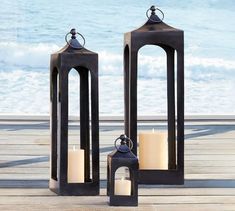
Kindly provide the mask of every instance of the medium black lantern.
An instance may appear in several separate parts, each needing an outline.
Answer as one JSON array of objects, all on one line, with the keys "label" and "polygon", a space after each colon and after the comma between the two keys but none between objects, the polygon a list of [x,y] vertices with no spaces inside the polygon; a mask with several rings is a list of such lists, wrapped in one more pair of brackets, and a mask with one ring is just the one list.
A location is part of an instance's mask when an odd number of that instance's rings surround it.
[{"label": "medium black lantern", "polygon": [[[99,140],[98,105],[98,54],[90,51],[84,48],[85,40],[81,34],[72,29],[66,36],[67,45],[59,51],[51,55],[50,74],[50,85],[51,95],[50,99],[51,103],[51,152],[50,189],[60,195],[99,195]],[[68,141],[68,74],[73,67],[80,74],[80,149],[69,150]],[[76,38],[77,34],[81,36],[84,41],[83,45],[80,44]],[[67,35],[72,34],[71,39],[67,42]],[[91,102],[89,105],[89,94]],[[90,77],[90,88],[89,85],[89,75]],[[90,125],[90,120],[91,118],[91,128]]]},{"label": "medium black lantern", "polygon": [[[139,182],[146,184],[184,184],[184,36],[183,31],[174,28],[166,24],[162,21],[164,15],[162,11],[154,6],[151,6],[151,8],[147,10],[146,14],[148,18],[147,22],[139,28],[124,35],[124,67],[125,113],[125,132],[130,139],[134,141],[133,151],[136,156],[137,154],[137,77],[138,50],[145,45],[155,45],[161,47],[166,52],[167,60],[167,102],[168,142],[168,170],[149,169],[147,170],[140,169],[139,174]],[[176,73],[177,89],[175,86],[175,52],[177,61],[176,67],[177,75]],[[162,16],[161,20],[156,14],[156,11],[161,12]],[[176,95],[177,102],[177,106],[175,109],[175,90],[177,90]],[[177,117],[176,119],[175,110],[177,107]]]},{"label": "medium black lantern", "polygon": [[[130,151],[133,146],[132,142],[126,135],[122,135],[116,139],[115,144],[116,150],[109,154],[107,160],[107,193],[110,198],[110,206],[138,206],[138,166],[139,166],[137,157]],[[129,178],[115,179],[117,170],[122,167],[125,167],[129,174]],[[121,141],[119,146],[117,146],[117,141]]]}]

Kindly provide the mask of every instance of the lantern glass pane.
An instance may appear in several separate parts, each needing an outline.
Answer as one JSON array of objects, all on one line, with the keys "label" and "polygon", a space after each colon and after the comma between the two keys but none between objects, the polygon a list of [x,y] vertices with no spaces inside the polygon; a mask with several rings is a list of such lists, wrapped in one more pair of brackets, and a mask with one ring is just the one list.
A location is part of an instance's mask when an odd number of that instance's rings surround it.
[{"label": "lantern glass pane", "polygon": [[[166,121],[168,108],[167,107],[167,56],[166,51],[162,48],[158,46],[154,45],[145,45],[139,50],[138,59],[138,75],[137,98],[137,109],[138,107],[137,114],[138,115],[137,120],[141,116],[154,116],[155,119],[164,118]],[[139,137],[138,138],[139,147],[137,151],[138,156],[140,161],[140,168],[147,170],[168,170],[168,159],[167,124],[160,127],[151,128],[147,131],[138,130],[137,133],[143,132],[147,134],[142,134],[141,143]],[[138,123],[139,128],[142,126]]]},{"label": "lantern glass pane", "polygon": [[147,116],[151,115],[157,116],[162,115],[167,116],[167,85],[166,78],[167,80],[166,54],[164,50],[160,47],[155,45],[147,45],[142,47],[139,51],[138,58],[138,88],[137,93],[138,103],[137,101],[138,109],[138,116]]},{"label": "lantern glass pane", "polygon": [[123,167],[119,167],[115,172],[115,179],[122,179],[123,178],[130,179],[130,172],[128,167],[124,166]]},{"label": "lantern glass pane", "polygon": [[131,184],[132,182],[130,178],[130,171],[128,167],[119,167],[115,172],[114,190],[114,195],[120,195],[131,196],[132,194],[132,186]]},{"label": "lantern glass pane", "polygon": [[69,84],[68,82],[69,98],[69,116],[74,116],[79,117],[80,113],[80,102],[79,104],[80,96],[79,97],[80,89],[80,77],[78,71],[76,69],[72,68],[69,73]]},{"label": "lantern glass pane", "polygon": [[[79,121],[78,121],[80,114],[80,94],[79,96],[80,90],[80,77],[77,70],[73,68],[73,69],[70,70],[68,78],[68,107],[69,121],[68,142],[68,149],[73,149],[74,145],[76,147],[74,148],[80,149],[80,132]],[[75,122],[70,120],[75,120],[73,119],[77,120]],[[74,129],[75,127],[75,131]]]}]

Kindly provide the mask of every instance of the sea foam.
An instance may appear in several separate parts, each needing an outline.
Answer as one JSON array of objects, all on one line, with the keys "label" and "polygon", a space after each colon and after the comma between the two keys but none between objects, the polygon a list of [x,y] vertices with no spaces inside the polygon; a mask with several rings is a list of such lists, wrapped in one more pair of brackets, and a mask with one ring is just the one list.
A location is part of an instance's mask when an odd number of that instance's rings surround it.
[{"label": "sea foam", "polygon": [[[48,114],[50,109],[49,100],[49,68],[50,54],[59,50],[59,45],[44,43],[36,44],[0,43],[0,102],[1,100],[0,111],[3,113],[28,113],[32,114],[37,113],[44,114]],[[185,56],[185,95],[186,113],[235,113],[234,106],[235,102],[233,89],[235,91],[235,61],[227,60],[220,58],[202,58],[187,54]],[[145,55],[139,54],[138,74],[139,78],[138,85],[138,102],[139,114],[147,115],[156,114],[162,114],[166,113],[166,72],[165,68],[166,64],[164,55],[159,56]],[[100,113],[103,115],[108,114],[119,115],[123,114],[124,109],[123,94],[123,56],[120,54],[111,53],[107,51],[99,51],[99,55]],[[78,95],[79,85],[75,75],[71,74],[70,79],[70,115],[74,114],[79,115]]]},{"label": "sea foam", "polygon": [[[61,48],[54,44],[43,43],[35,44],[22,44],[11,42],[7,43],[5,42],[0,43],[0,57],[1,71],[6,69],[9,70],[22,69],[25,71],[39,69],[44,72],[44,71],[48,71],[50,58],[50,54],[59,50]],[[221,75],[222,78],[229,74],[229,77],[235,74],[235,60],[227,60],[222,58],[200,57],[196,57],[190,54],[185,54],[185,69],[186,77],[197,80],[209,77],[209,78],[214,77],[218,78]],[[165,65],[166,67],[166,58],[163,56],[151,55],[147,55],[139,54],[139,71],[138,73],[139,77],[144,77],[148,78],[157,77],[166,77]],[[107,51],[100,51],[99,54],[100,75],[123,75],[123,55],[119,54],[111,53]]]}]

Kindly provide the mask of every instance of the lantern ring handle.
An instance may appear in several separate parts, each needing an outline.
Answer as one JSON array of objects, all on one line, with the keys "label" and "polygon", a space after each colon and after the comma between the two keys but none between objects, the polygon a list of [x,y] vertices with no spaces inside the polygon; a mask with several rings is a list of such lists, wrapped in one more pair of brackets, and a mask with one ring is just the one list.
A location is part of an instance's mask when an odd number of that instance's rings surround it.
[{"label": "lantern ring handle", "polygon": [[75,33],[77,34],[83,39],[83,43],[81,48],[78,48],[73,46],[68,42],[67,38],[70,33],[71,35],[71,32],[68,32],[65,36],[65,40],[67,44],[73,48],[77,49],[81,49],[84,48],[86,40],[85,42],[85,38],[81,33],[77,32]]},{"label": "lantern ring handle", "polygon": [[131,151],[133,147],[133,143],[131,139],[126,136],[125,137],[126,141],[127,139],[130,144],[128,147],[129,147],[129,151],[125,151],[119,150],[121,149],[117,147],[117,142],[118,140],[122,140],[121,137],[121,136],[117,138],[114,143],[116,150],[120,152],[127,152]]},{"label": "lantern ring handle", "polygon": [[162,22],[164,18],[164,14],[163,11],[158,8],[155,8],[155,10],[158,10],[162,15],[162,17],[160,21],[158,21],[151,19],[149,15],[148,16],[148,12],[152,9],[150,7],[146,12],[146,17],[153,22],[157,23],[161,23]]}]

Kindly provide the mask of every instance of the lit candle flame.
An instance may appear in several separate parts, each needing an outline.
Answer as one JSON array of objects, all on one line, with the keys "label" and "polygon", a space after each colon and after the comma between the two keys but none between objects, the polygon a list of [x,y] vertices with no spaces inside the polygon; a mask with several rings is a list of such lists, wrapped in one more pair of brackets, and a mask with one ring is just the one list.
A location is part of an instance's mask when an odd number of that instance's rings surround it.
[{"label": "lit candle flame", "polygon": [[152,130],[152,133],[154,133],[154,127]]},{"label": "lit candle flame", "polygon": [[76,149],[74,144],[73,147],[73,151],[77,150]]},{"label": "lit candle flame", "polygon": [[125,177],[124,179],[124,176],[122,176],[121,181],[124,181]]}]

